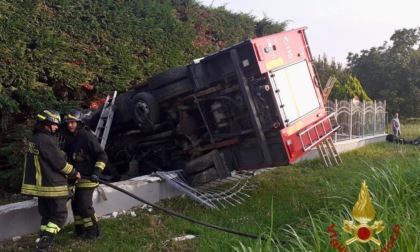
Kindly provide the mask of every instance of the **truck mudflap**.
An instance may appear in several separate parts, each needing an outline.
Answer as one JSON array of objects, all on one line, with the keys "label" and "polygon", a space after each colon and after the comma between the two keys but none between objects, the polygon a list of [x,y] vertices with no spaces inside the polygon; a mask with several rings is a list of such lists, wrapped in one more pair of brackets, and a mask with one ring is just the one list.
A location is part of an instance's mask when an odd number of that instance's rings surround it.
[{"label": "truck mudflap", "polygon": [[292,163],[309,151],[316,147],[319,143],[320,144],[326,139],[334,134],[340,127],[337,123],[335,117],[335,113],[324,117],[320,119],[316,122],[306,127],[299,128],[299,121],[291,126],[281,130],[281,133],[285,147],[287,153],[291,164]]}]

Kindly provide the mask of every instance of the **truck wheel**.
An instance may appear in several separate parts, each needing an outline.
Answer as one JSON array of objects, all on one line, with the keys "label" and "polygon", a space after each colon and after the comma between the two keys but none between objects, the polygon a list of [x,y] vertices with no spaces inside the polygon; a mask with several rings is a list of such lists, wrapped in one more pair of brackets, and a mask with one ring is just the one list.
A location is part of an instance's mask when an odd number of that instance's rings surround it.
[{"label": "truck wheel", "polygon": [[147,92],[143,92],[136,94],[132,99],[135,107],[134,108],[134,118],[135,122],[139,125],[140,129],[147,130],[145,129],[150,129],[150,125],[147,122],[141,115],[137,113],[137,109],[139,110],[154,124],[159,122],[160,115],[160,111],[159,106],[154,96],[151,94]]},{"label": "truck wheel", "polygon": [[158,89],[152,91],[157,101],[161,102],[177,96],[187,92],[193,90],[193,87],[192,83],[189,78],[187,78],[180,81],[173,83],[168,86]]},{"label": "truck wheel", "polygon": [[219,178],[218,174],[215,168],[216,167],[212,167],[199,173],[187,175],[187,182],[192,186],[199,186],[210,182],[215,180]]},{"label": "truck wheel", "polygon": [[217,151],[213,151],[209,153],[193,160],[188,162],[183,169],[184,173],[188,175],[191,174],[197,173],[201,171],[205,170],[210,167],[215,165],[214,164],[212,158],[212,154]]},{"label": "truck wheel", "polygon": [[148,82],[151,90],[163,87],[180,80],[185,78],[189,76],[188,70],[186,66],[178,66],[158,74],[150,78]]}]

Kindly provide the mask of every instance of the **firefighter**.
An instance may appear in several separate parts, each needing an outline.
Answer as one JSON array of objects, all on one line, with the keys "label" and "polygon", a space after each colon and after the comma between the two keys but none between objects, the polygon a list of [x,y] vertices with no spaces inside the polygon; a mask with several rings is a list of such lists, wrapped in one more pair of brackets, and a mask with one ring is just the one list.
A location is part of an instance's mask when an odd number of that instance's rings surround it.
[{"label": "firefighter", "polygon": [[92,198],[94,190],[99,184],[99,178],[105,167],[108,160],[107,155],[101,146],[97,138],[87,126],[86,128],[82,121],[82,112],[78,110],[70,110],[64,117],[64,122],[67,126],[64,131],[67,136],[64,149],[69,158],[69,162],[75,167],[82,177],[75,186],[75,194],[71,205],[73,212],[75,224],[75,233],[76,237],[80,237],[86,233],[87,239],[95,239],[100,237],[101,233],[94,210]]},{"label": "firefighter", "polygon": [[70,191],[68,186],[67,177],[75,179],[80,179],[80,174],[75,170],[71,164],[67,163],[59,148],[57,139],[53,136],[61,122],[60,114],[56,110],[50,109],[45,109],[37,115],[37,121],[34,128],[32,137],[29,142],[25,158],[23,181],[21,191],[22,194],[38,197],[38,211],[41,217],[40,235],[40,239],[36,247],[35,251],[47,251],[53,241],[55,236],[63,227],[67,218],[68,213],[66,204],[70,196]]}]

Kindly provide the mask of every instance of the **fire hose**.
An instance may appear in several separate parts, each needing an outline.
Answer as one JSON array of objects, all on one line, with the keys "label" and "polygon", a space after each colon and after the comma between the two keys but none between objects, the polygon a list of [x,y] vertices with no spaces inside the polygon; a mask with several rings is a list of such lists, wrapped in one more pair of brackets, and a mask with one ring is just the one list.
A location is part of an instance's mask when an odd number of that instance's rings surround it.
[{"label": "fire hose", "polygon": [[[228,233],[234,234],[245,237],[256,239],[260,239],[265,241],[271,239],[273,242],[285,244],[286,242],[284,241],[280,241],[276,239],[270,238],[266,236],[259,236],[251,234],[241,232],[229,229],[208,223],[192,218],[173,211],[159,206],[149,202],[133,194],[102,179],[99,179],[99,182],[110,187],[127,195],[141,202],[166,213],[183,219],[191,222],[196,223],[201,225]],[[88,179],[90,178],[85,178]]]}]

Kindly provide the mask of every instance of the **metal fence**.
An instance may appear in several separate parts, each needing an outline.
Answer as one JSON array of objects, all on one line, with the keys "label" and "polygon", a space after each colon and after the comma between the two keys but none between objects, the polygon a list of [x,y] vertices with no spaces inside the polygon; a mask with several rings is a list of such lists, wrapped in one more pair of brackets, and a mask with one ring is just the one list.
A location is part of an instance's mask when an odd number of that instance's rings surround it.
[{"label": "metal fence", "polygon": [[376,135],[385,133],[386,129],[386,120],[387,116],[386,109],[386,101],[380,102],[376,101],[366,102],[365,101],[361,102],[352,100],[346,101],[328,101],[326,105],[326,111],[330,114],[335,112],[337,123],[342,126],[335,134],[334,138],[335,142]]}]

